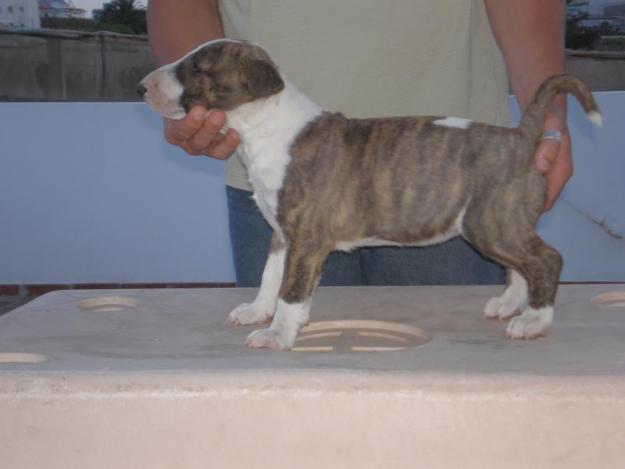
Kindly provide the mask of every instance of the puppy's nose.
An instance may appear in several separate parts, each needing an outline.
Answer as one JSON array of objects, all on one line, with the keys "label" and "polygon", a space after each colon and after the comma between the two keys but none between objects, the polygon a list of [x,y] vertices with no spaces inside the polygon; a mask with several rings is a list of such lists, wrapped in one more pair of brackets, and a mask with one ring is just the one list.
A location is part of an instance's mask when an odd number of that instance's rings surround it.
[{"label": "puppy's nose", "polygon": [[139,83],[136,88],[136,90],[140,97],[143,98],[147,91],[147,90],[146,86],[142,83]]}]

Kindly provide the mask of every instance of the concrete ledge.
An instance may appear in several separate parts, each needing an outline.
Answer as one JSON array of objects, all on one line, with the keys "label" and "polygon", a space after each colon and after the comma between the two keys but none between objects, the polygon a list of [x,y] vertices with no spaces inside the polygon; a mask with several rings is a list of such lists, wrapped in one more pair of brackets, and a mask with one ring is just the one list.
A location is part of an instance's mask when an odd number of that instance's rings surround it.
[{"label": "concrete ledge", "polygon": [[[50,293],[0,318],[0,358],[7,353],[46,358],[28,363],[0,363],[0,413],[7,424],[0,427],[4,464],[12,468],[206,468],[294,468],[417,468],[554,468],[621,467],[625,454],[623,436],[625,429],[625,304],[608,295],[604,304],[590,299],[623,288],[610,285],[563,286],[560,290],[552,335],[537,341],[509,341],[504,338],[505,323],[481,320],[482,305],[499,287],[404,287],[320,288],[313,309],[313,320],[373,319],[417,326],[431,335],[427,344],[397,352],[286,353],[248,350],[241,344],[252,328],[228,325],[224,315],[240,302],[254,298],[254,289],[206,290],[71,291]],[[118,304],[118,309],[92,309],[94,296]],[[109,299],[124,296],[125,302]]]},{"label": "concrete ledge", "polygon": [[[7,424],[0,433],[5,449],[3,459],[10,468],[169,468],[333,468],[450,468],[559,468],[620,467],[624,454],[622,440],[625,405],[622,389],[571,378],[570,386],[545,378],[528,386],[528,380],[511,377],[472,377],[461,382],[426,374],[420,377],[361,373],[322,372],[310,374],[246,374],[242,376],[187,376],[183,375],[129,376],[115,380],[94,376],[70,377],[56,389],[47,389],[45,380],[38,380],[35,390],[22,388],[20,399],[0,399],[0,408]],[[90,380],[91,392],[83,388]]]},{"label": "concrete ledge", "polygon": [[0,62],[4,65],[0,71],[0,100],[19,101],[117,101],[136,100],[136,83],[148,72],[155,68],[150,56],[146,36],[138,36],[99,32],[52,30],[36,30],[25,32],[0,31]]},{"label": "concrete ledge", "polygon": [[595,51],[588,51],[567,49],[566,71],[582,79],[590,86],[593,91],[620,91],[625,90],[625,52]]},{"label": "concrete ledge", "polygon": [[589,51],[583,50],[567,49],[566,52],[567,56],[580,57],[584,57],[600,59],[616,59],[625,60],[625,52],[619,51]]}]

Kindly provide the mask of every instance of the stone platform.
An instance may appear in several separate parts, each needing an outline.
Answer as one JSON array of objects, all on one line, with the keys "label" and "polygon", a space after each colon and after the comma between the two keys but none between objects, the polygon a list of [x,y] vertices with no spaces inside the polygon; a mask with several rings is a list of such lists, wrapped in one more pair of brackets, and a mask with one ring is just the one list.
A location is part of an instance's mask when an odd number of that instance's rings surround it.
[{"label": "stone platform", "polygon": [[565,285],[560,288],[551,336],[534,341],[505,340],[505,323],[480,319],[483,306],[501,287],[403,287],[319,288],[312,309],[313,324],[301,333],[294,352],[248,350],[242,343],[252,328],[229,325],[225,315],[241,302],[248,302],[256,296],[253,289],[127,290],[62,291],[48,294],[0,317],[0,466],[10,468],[262,468],[516,468],[625,468],[625,285]]}]

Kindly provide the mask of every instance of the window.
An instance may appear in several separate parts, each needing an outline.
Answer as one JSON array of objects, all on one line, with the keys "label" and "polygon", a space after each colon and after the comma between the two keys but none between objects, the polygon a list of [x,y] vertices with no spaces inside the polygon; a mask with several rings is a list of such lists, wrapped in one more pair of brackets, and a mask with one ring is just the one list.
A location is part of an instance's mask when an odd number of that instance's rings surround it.
[{"label": "window", "polygon": [[7,9],[7,10],[9,13],[13,13],[13,8],[12,6],[8,6]]},{"label": "window", "polygon": [[21,6],[19,7],[19,11],[23,13],[24,12],[24,8],[25,7]]}]

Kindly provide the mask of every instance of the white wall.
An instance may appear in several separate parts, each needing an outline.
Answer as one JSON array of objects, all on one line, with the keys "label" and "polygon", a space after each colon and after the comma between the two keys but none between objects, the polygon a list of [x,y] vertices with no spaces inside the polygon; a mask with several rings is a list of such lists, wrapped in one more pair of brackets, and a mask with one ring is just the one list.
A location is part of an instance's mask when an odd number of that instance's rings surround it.
[{"label": "white wall", "polygon": [[[114,282],[228,282],[234,279],[228,234],[223,178],[223,163],[205,158],[192,158],[165,143],[162,139],[160,118],[140,103],[0,103],[0,284]],[[565,256],[564,280],[625,281],[625,135],[625,93],[597,93],[605,114],[605,126],[598,130],[586,121],[577,104],[572,102],[570,123],[575,149],[576,172],[555,209],[541,219],[539,232]]]},{"label": "white wall", "polygon": [[542,217],[538,226],[539,233],[562,253],[565,263],[562,276],[563,281],[625,281],[625,134],[623,126],[625,119],[625,92],[600,92],[595,95],[604,115],[604,124],[602,128],[598,128],[589,122],[574,98],[569,98],[569,127],[573,144],[574,174],[562,193],[554,209]]},{"label": "white wall", "polygon": [[205,158],[192,158],[165,143],[161,136],[161,120],[140,103],[0,103],[0,284],[106,282],[208,282],[231,281],[234,277],[229,245],[223,179],[223,163]]}]

